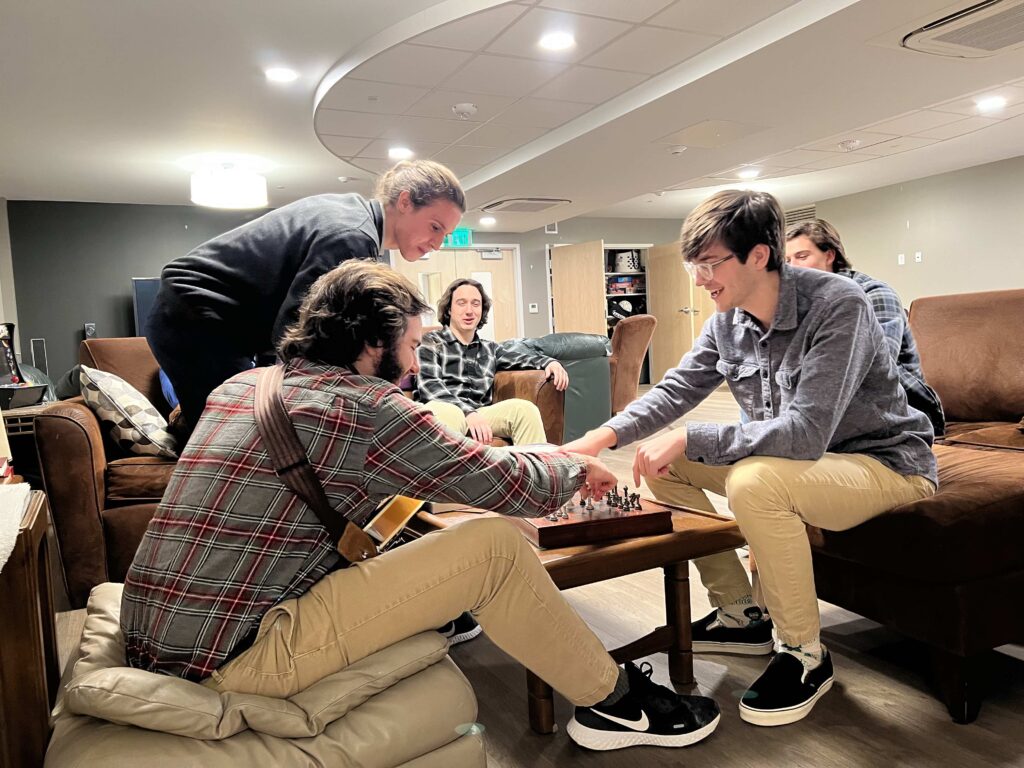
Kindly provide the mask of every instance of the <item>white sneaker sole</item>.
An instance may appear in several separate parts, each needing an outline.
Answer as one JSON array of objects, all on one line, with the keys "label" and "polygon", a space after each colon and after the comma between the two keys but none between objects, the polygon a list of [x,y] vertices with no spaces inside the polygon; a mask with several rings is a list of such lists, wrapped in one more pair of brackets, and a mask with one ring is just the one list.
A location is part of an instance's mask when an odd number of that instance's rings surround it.
[{"label": "white sneaker sole", "polygon": [[769,640],[760,644],[705,641],[693,641],[692,646],[692,653],[722,653],[740,655],[757,656],[770,655],[774,647],[774,640]]},{"label": "white sneaker sole", "polygon": [[468,631],[450,636],[447,637],[450,646],[452,645],[464,642],[472,639],[480,635],[483,631],[481,626],[477,625],[472,629]]},{"label": "white sneaker sole", "polygon": [[685,747],[699,742],[714,732],[720,722],[721,714],[705,726],[695,731],[675,735],[653,734],[642,732],[596,730],[580,724],[574,717],[568,723],[566,729],[569,736],[578,746],[597,751],[605,751],[637,746]]},{"label": "white sneaker sole", "polygon": [[767,711],[754,709],[746,706],[742,701],[739,705],[739,712],[741,719],[755,725],[769,727],[789,724],[799,721],[808,715],[818,700],[832,688],[834,677],[826,681],[808,701],[798,706],[785,709]]}]

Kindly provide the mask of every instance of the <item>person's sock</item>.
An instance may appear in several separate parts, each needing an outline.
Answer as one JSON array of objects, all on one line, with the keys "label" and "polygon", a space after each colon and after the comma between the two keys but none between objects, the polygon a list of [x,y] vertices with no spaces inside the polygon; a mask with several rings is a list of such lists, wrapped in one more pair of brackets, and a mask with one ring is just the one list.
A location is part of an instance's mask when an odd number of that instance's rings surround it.
[{"label": "person's sock", "polygon": [[594,706],[605,705],[613,705],[629,692],[629,683],[626,671],[623,667],[618,667],[618,676],[614,690],[603,700]]},{"label": "person's sock", "polygon": [[795,646],[792,646],[783,642],[781,645],[782,652],[790,653],[801,661],[807,671],[817,668],[822,663],[824,651],[820,638],[814,641]]},{"label": "person's sock", "polygon": [[751,595],[747,595],[717,609],[717,621],[721,626],[733,628],[742,628],[762,619],[761,611],[754,603]]}]

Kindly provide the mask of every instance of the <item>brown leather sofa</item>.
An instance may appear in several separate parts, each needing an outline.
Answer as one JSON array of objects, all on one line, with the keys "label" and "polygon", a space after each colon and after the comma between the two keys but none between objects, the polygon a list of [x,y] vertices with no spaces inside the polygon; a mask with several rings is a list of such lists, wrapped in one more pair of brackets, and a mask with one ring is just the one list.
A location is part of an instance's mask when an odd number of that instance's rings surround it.
[{"label": "brown leather sofa", "polygon": [[652,339],[658,320],[652,315],[643,314],[624,318],[616,324],[611,337],[611,354],[609,360],[611,384],[611,404],[612,414],[616,414],[626,408],[637,397],[640,376],[645,355]]},{"label": "brown leather sofa", "polygon": [[[90,590],[101,582],[122,582],[143,534],[161,498],[175,464],[172,460],[127,455],[103,435],[99,421],[80,397],[52,404],[35,419],[36,442],[44,485],[49,500],[68,600],[73,608],[85,607]],[[80,347],[80,363],[118,375],[142,393],[166,417],[169,412],[159,384],[159,369],[144,337],[85,340]],[[564,393],[557,391],[541,370],[498,372],[494,385],[494,400],[520,397],[538,404],[549,442],[561,443],[564,425]]]},{"label": "brown leather sofa", "polygon": [[1024,289],[923,298],[912,303],[909,320],[919,349],[926,380],[940,395],[947,421],[947,433],[933,448],[938,460],[940,488],[934,497],[900,507],[844,533],[810,528],[818,597],[870,618],[928,646],[939,691],[955,722],[971,722],[978,716],[991,649],[1004,644],[1024,642],[1024,616],[1013,601],[1024,588],[1024,439],[1021,420],[1024,415]]}]

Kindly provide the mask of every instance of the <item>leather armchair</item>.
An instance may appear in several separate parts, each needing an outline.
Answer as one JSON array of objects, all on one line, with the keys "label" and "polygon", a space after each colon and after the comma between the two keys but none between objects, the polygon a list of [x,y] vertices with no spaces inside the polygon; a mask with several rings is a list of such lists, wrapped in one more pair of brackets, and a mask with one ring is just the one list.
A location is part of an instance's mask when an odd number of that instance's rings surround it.
[{"label": "leather armchair", "polygon": [[609,359],[612,396],[612,413],[616,414],[636,399],[643,360],[651,341],[658,320],[652,315],[641,314],[622,319],[615,327],[611,339],[611,354]]},{"label": "leather armchair", "polygon": [[[165,489],[176,462],[171,460],[126,455],[103,435],[99,421],[80,397],[51,404],[34,419],[36,443],[44,486],[50,505],[67,596],[73,609],[85,606],[91,588],[106,581],[122,581],[149,521]],[[80,363],[118,375],[142,393],[165,417],[168,410],[160,389],[157,364],[144,337],[85,340],[80,347]]]}]

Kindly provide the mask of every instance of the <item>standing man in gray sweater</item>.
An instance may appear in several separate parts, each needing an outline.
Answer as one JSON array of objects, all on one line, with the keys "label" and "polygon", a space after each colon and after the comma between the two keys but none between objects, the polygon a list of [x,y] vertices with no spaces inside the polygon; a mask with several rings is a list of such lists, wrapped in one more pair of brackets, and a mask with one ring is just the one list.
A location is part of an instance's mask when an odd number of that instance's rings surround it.
[{"label": "standing man in gray sweater", "polygon": [[[688,216],[680,233],[686,270],[711,296],[718,311],[706,323],[692,350],[649,392],[618,415],[563,449],[591,455],[648,437],[689,412],[725,380],[749,422],[724,424],[691,422],[639,444],[633,468],[635,484],[642,474],[658,500],[714,512],[705,490],[725,496],[756,557],[765,599],[783,649],[740,699],[740,718],[759,726],[783,725],[803,719],[833,683],[832,658],[820,640],[820,624],[806,523],[830,530],[845,530],[900,505],[933,495],[938,485],[931,424],[924,414],[910,407],[871,306],[858,284],[842,276],[785,265],[784,215],[777,201],[766,193],[731,190],[712,195]],[[695,561],[716,610],[693,625],[694,651],[771,654],[773,625],[752,602],[750,582],[735,553],[729,552]]]}]

